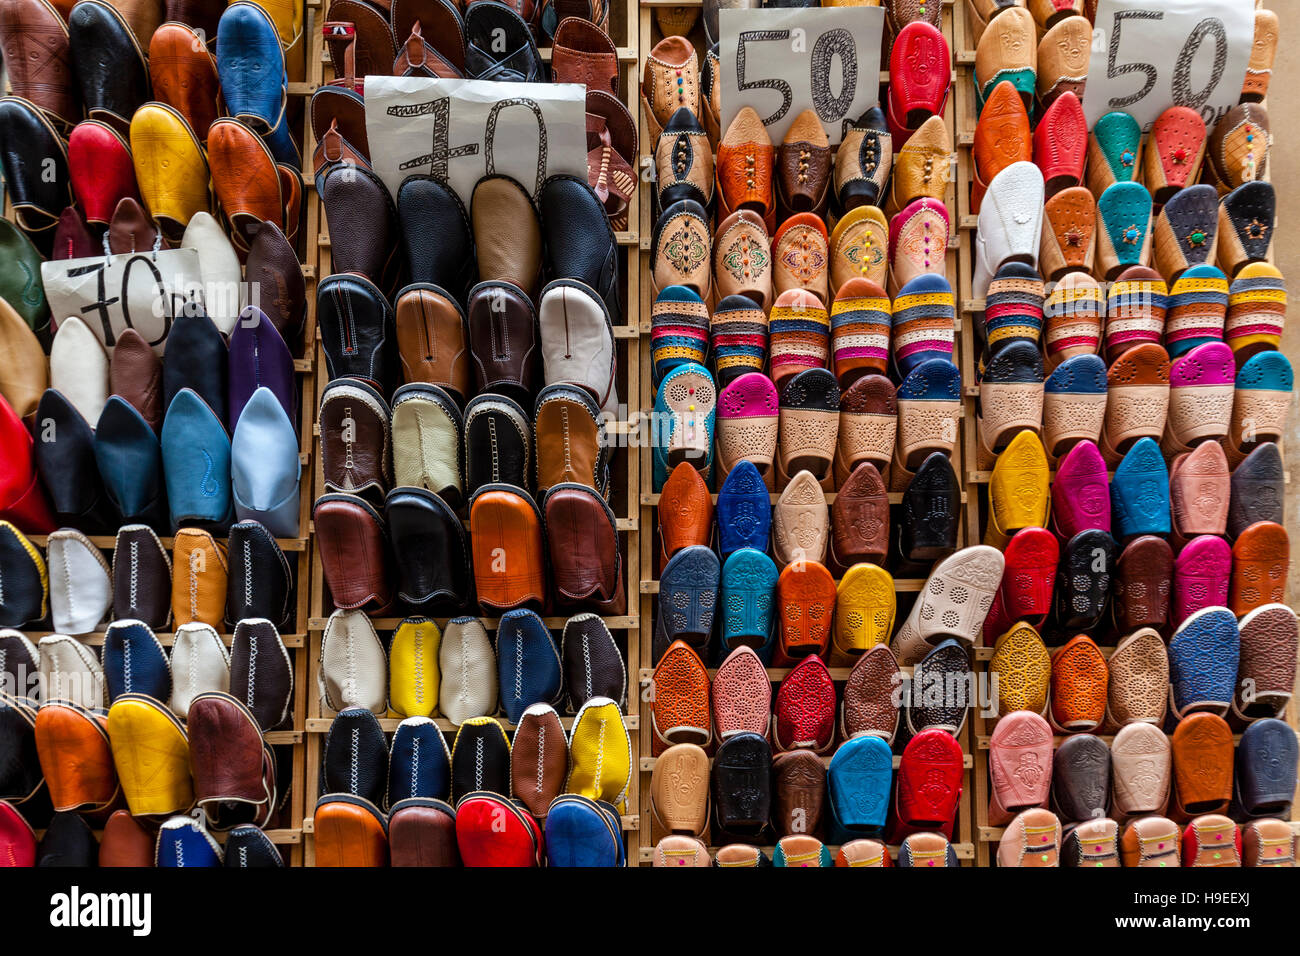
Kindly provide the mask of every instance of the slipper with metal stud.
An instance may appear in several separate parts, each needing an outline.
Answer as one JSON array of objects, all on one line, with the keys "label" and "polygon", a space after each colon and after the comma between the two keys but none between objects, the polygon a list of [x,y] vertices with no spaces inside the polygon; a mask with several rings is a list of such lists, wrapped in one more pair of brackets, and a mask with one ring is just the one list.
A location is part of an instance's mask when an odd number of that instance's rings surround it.
[{"label": "slipper with metal stud", "polygon": [[1220,535],[1225,534],[1230,493],[1230,478],[1227,458],[1220,443],[1205,440],[1190,452],[1174,458],[1170,471],[1171,526],[1176,540],[1185,539],[1201,534]]},{"label": "slipper with metal stud", "polygon": [[960,734],[972,703],[969,697],[971,671],[969,649],[956,640],[948,639],[939,643],[915,666],[910,686],[910,699],[904,713],[910,734],[914,735],[929,729],[942,729],[956,736]]},{"label": "slipper with metal stud", "polygon": [[1280,338],[1285,319],[1287,300],[1285,278],[1276,267],[1267,263],[1252,263],[1241,269],[1229,286],[1229,302],[1225,325],[1225,339],[1233,349],[1239,364],[1261,351],[1275,350],[1280,347]]},{"label": "slipper with metal stud", "polygon": [[1059,463],[1051,485],[1052,527],[1061,538],[1067,541],[1081,531],[1092,529],[1110,532],[1112,528],[1109,477],[1105,462],[1096,444],[1085,439],[1073,447]]},{"label": "slipper with metal stud", "polygon": [[1204,265],[1214,266],[1218,219],[1218,194],[1214,187],[1202,184],[1181,189],[1167,198],[1157,218],[1154,230],[1154,251],[1155,267],[1177,290],[1180,277],[1194,267]]},{"label": "slipper with metal stud", "polygon": [[1186,451],[1194,444],[1205,439],[1220,440],[1228,435],[1233,412],[1235,364],[1230,347],[1220,341],[1200,345],[1173,361],[1170,368],[1170,386],[1168,411],[1162,446],[1174,453]]},{"label": "slipper with metal stud", "polygon": [[1262,520],[1282,524],[1284,517],[1284,501],[1285,471],[1279,447],[1275,442],[1263,442],[1232,470],[1230,482],[1230,498],[1227,523],[1227,534],[1234,540],[1251,525]]},{"label": "slipper with metal stud", "polygon": [[1051,808],[1066,822],[1088,821],[1105,817],[1109,805],[1111,764],[1110,748],[1102,738],[1091,734],[1080,734],[1065,739],[1056,751],[1052,769]]},{"label": "slipper with metal stud", "polygon": [[840,390],[833,374],[823,367],[801,371],[787,380],[782,391],[779,412],[777,474],[792,475],[807,470],[819,481],[829,476],[837,445],[840,404]]},{"label": "slipper with metal stud", "polygon": [[771,475],[779,431],[779,395],[771,379],[760,372],[749,372],[738,377],[722,390],[717,401],[716,440],[719,471],[729,475],[741,461],[750,461],[763,477]]},{"label": "slipper with metal stud", "polygon": [[1281,716],[1292,696],[1297,666],[1297,615],[1284,603],[1262,605],[1250,611],[1239,620],[1240,648],[1237,689],[1232,706],[1233,715],[1241,720],[1248,721]]},{"label": "slipper with metal stud", "polygon": [[1165,812],[1172,782],[1172,753],[1168,736],[1156,725],[1144,722],[1128,724],[1116,734],[1111,745],[1112,810],[1117,820],[1132,816]]},{"label": "slipper with metal stud", "polygon": [[893,775],[893,762],[889,744],[879,737],[864,735],[846,741],[837,748],[826,771],[826,776],[831,818],[831,839],[839,843],[849,842],[843,837],[858,833],[879,831],[887,822],[890,792]]},{"label": "slipper with metal stud", "polygon": [[898,425],[897,389],[885,375],[869,374],[856,380],[842,392],[836,452],[833,467],[836,487],[843,485],[859,464],[870,463],[883,476],[887,476],[893,453]]},{"label": "slipper with metal stud", "polygon": [[721,575],[722,648],[724,653],[743,648],[752,648],[770,657],[769,643],[775,622],[775,607],[773,599],[780,573],[771,558],[755,548],[745,547],[733,552],[723,564]]},{"label": "slipper with metal stud", "polygon": [[955,445],[959,422],[962,416],[961,389],[961,375],[955,364],[947,357],[925,360],[908,372],[897,390],[898,424],[898,442],[895,455],[907,469],[917,468],[931,452],[939,451],[950,455]]},{"label": "slipper with metal stud", "polygon": [[839,730],[845,740],[864,734],[872,734],[892,743],[898,726],[899,716],[898,690],[901,677],[897,662],[886,644],[878,644],[857,659],[845,684],[841,703]]},{"label": "slipper with metal stud", "polygon": [[670,642],[680,639],[693,646],[704,647],[712,632],[720,575],[720,565],[716,554],[706,546],[691,546],[678,551],[661,572],[656,643],[662,638],[664,648]]},{"label": "slipper with metal stud", "polygon": [[1022,341],[1009,344],[988,361],[980,381],[980,409],[979,432],[981,457],[988,459],[999,453],[1022,431],[1039,432],[1043,423],[1044,377],[1042,356],[1035,344]]},{"label": "slipper with metal stud", "polygon": [[672,745],[686,743],[708,746],[713,737],[710,709],[708,674],[700,657],[689,645],[679,640],[670,645],[656,666],[653,677],[654,697],[651,706],[651,721],[653,752],[659,754]]},{"label": "slipper with metal stud", "polygon": [[1180,867],[1180,829],[1174,822],[1162,816],[1146,816],[1129,823],[1124,829],[1120,844],[1120,855],[1123,867]]},{"label": "slipper with metal stud", "polygon": [[1125,546],[1118,559],[1113,585],[1112,608],[1119,633],[1130,634],[1141,628],[1163,629],[1169,621],[1174,574],[1174,553],[1169,543],[1159,536],[1145,535],[1134,539]]},{"label": "slipper with metal stud", "polygon": [[1054,599],[1057,624],[1068,631],[1089,630],[1100,621],[1106,609],[1117,558],[1117,548],[1114,540],[1108,532],[1090,529],[1078,533],[1066,542],[1058,569]]},{"label": "slipper with metal stud", "polygon": [[1018,431],[996,459],[989,482],[989,513],[983,543],[1003,549],[1017,530],[1033,527],[1042,528],[1047,525],[1050,511],[1049,470],[1047,456],[1041,440],[1033,430]]},{"label": "slipper with metal stud", "polygon": [[1029,527],[1021,530],[1014,535],[1004,549],[1004,574],[983,629],[984,640],[987,645],[1017,622],[1024,622],[1036,628],[1042,627],[1052,609],[1053,590],[1060,557],[1060,546],[1056,536],[1043,528]]},{"label": "slipper with metal stud", "polygon": [[790,666],[799,658],[826,654],[829,645],[836,598],[835,581],[825,566],[815,560],[805,559],[790,564],[780,574],[775,591],[777,606],[781,609],[778,642],[773,658],[775,666]]},{"label": "slipper with metal stud", "polygon": [[1134,266],[1126,269],[1109,285],[1104,305],[1105,329],[1102,354],[1108,365],[1112,364],[1125,352],[1136,345],[1149,344],[1159,345],[1163,341],[1168,301],[1168,288],[1163,278],[1155,270],[1145,266]]},{"label": "slipper with metal stud", "polygon": [[1231,548],[1225,540],[1216,536],[1204,535],[1194,539],[1182,548],[1174,562],[1172,606],[1169,622],[1175,629],[1197,611],[1210,607],[1228,605],[1230,582],[1233,561]]},{"label": "slipper with metal stud", "polygon": [[1228,711],[1235,691],[1240,649],[1240,637],[1237,621],[1232,611],[1224,607],[1209,607],[1198,611],[1183,621],[1170,640],[1168,647],[1170,670],[1170,702],[1173,715],[1180,719],[1189,713],[1205,711],[1221,716]]},{"label": "slipper with metal stud", "polygon": [[716,507],[719,547],[724,558],[743,548],[750,548],[763,552],[767,552],[772,518],[772,507],[768,490],[758,469],[751,461],[741,460],[730,470],[718,493]]},{"label": "slipper with metal stud", "polygon": [[1198,111],[1185,106],[1170,106],[1157,117],[1150,130],[1147,149],[1144,155],[1144,181],[1152,193],[1154,202],[1169,204],[1178,191],[1188,188],[1197,181],[1206,150],[1206,125]]},{"label": "slipper with metal stud", "polygon": [[754,837],[767,827],[772,807],[771,785],[773,765],[771,745],[763,735],[747,731],[733,735],[719,745],[712,767],[711,782],[714,819],[722,833]]},{"label": "slipper with metal stud", "polygon": [[1057,282],[1045,305],[1049,365],[1054,341],[1068,342],[1067,348],[1082,348],[1087,339],[1101,338],[1100,308],[1104,298],[1099,286],[1091,275],[1095,253],[1096,208],[1092,194],[1084,186],[1073,186],[1060,191],[1046,200],[1044,207],[1044,227],[1039,253],[1043,277]]},{"label": "slipper with metal stud", "polygon": [[1116,537],[1129,538],[1146,534],[1168,534],[1171,529],[1169,477],[1164,457],[1156,441],[1147,436],[1137,441],[1123,457],[1115,471],[1110,488],[1111,503],[1114,516]]},{"label": "slipper with metal stud", "polygon": [[1138,182],[1117,182],[1106,189],[1097,199],[1098,241],[1097,259],[1098,269],[1108,279],[1115,280],[1127,267],[1150,264],[1152,205],[1150,193]]},{"label": "slipper with metal stud", "polygon": [[1105,658],[1093,640],[1085,635],[1079,634],[1052,653],[1051,660],[1052,668],[1050,710],[1053,725],[1067,733],[1094,732],[1104,719],[1108,684],[1108,671]]},{"label": "slipper with metal stud", "polygon": [[861,462],[841,484],[830,509],[830,554],[833,566],[839,571],[860,562],[883,564],[888,553],[890,537],[890,509],[888,493],[879,471],[870,464]]},{"label": "slipper with metal stud", "polygon": [[660,490],[667,479],[670,469],[682,461],[690,461],[709,483],[712,477],[716,392],[712,377],[706,368],[696,363],[685,363],[672,370],[661,380],[655,401],[655,413],[662,423],[653,448],[654,487]]},{"label": "slipper with metal stud", "polygon": [[709,818],[710,786],[710,760],[703,748],[695,744],[683,743],[667,748],[655,761],[650,785],[652,814],[656,824],[668,832],[696,837],[705,832]]},{"label": "slipper with metal stud", "polygon": [[1144,722],[1158,726],[1163,722],[1168,702],[1169,665],[1167,648],[1159,631],[1152,627],[1142,627],[1122,639],[1107,662],[1109,675],[1106,710],[1107,728],[1118,729],[1133,723]]},{"label": "slipper with metal stud", "polygon": [[978,639],[1004,570],[1003,554],[993,547],[978,545],[960,550],[935,565],[911,612],[890,645],[901,665],[918,663],[933,646],[952,636],[968,646]]},{"label": "slipper with metal stud", "polygon": [[1289,539],[1285,526],[1272,522],[1257,522],[1244,530],[1232,545],[1232,569],[1229,604],[1234,614],[1243,615],[1265,604],[1284,603],[1289,566]]},{"label": "slipper with metal stud", "polygon": [[714,724],[718,738],[724,740],[743,731],[767,736],[771,717],[771,686],[764,664],[752,647],[740,646],[731,652],[717,669],[710,688]]},{"label": "slipper with metal stud", "polygon": [[1270,717],[1255,722],[1246,728],[1237,747],[1236,756],[1233,815],[1252,817],[1276,816],[1289,818],[1295,792],[1297,777],[1296,769],[1300,751],[1294,731],[1282,720]]},{"label": "slipper with metal stud", "polygon": [[1256,442],[1279,442],[1285,430],[1287,418],[1293,399],[1295,379],[1291,362],[1282,351],[1268,351],[1258,353],[1245,361],[1236,372],[1235,389],[1228,439],[1231,448],[1251,448]]},{"label": "slipper with metal stud", "polygon": [[900,555],[906,561],[926,564],[947,557],[956,550],[961,493],[950,458],[942,451],[934,451],[924,459],[903,492],[901,520],[896,523]]},{"label": "slipper with metal stud", "polygon": [[991,786],[989,813],[989,823],[994,826],[1005,826],[1020,812],[1029,808],[1046,807],[1053,780],[1053,734],[1048,722],[1038,714],[1026,711],[1016,711],[998,720],[989,741],[989,771]]},{"label": "slipper with metal stud", "polygon": [[1055,368],[1044,383],[1043,410],[1043,434],[1048,453],[1058,458],[1080,442],[1099,442],[1104,427],[1108,389],[1107,370],[1100,356],[1093,354],[1080,354],[1067,359]]},{"label": "slipper with metal stud", "polygon": [[1173,788],[1171,796],[1171,816],[1176,820],[1185,820],[1202,814],[1227,812],[1233,793],[1233,736],[1231,728],[1221,716],[1209,713],[1193,713],[1183,718],[1174,729],[1171,739],[1173,762]]},{"label": "slipper with metal stud", "polygon": [[774,700],[773,743],[778,751],[805,749],[821,754],[827,754],[834,742],[836,718],[835,688],[828,670],[820,658],[814,655],[802,659],[780,682]]},{"label": "slipper with metal stud", "polygon": [[996,639],[989,665],[989,675],[997,674],[999,718],[1021,710],[1041,715],[1046,710],[1051,671],[1051,664],[1048,652],[1037,631],[1028,624],[1020,622]]},{"label": "slipper with metal stud", "polygon": [[896,608],[896,597],[892,575],[876,564],[858,563],[849,568],[838,584],[835,605],[835,620],[830,649],[830,662],[832,666],[852,666],[862,654],[879,645],[887,645],[892,632]]},{"label": "slipper with metal stud", "polygon": [[952,836],[955,815],[960,803],[964,774],[964,760],[960,744],[944,730],[931,729],[912,737],[904,748],[897,772],[891,820],[890,840],[912,834],[919,830],[938,833],[946,840]]}]

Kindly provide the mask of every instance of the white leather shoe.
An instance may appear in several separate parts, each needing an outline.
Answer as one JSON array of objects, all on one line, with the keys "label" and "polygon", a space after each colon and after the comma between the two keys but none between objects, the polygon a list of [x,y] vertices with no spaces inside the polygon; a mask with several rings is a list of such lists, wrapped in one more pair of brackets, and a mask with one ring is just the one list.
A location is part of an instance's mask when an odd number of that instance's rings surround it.
[{"label": "white leather shoe", "polygon": [[206,212],[197,212],[191,218],[183,234],[181,247],[196,249],[204,294],[204,304],[208,314],[221,332],[229,336],[244,305],[246,298],[239,258],[225,232],[214,217]]},{"label": "white leather shoe", "polygon": [[543,290],[539,310],[539,325],[545,384],[569,383],[582,387],[592,395],[603,410],[613,411],[617,404],[615,347],[611,319],[603,302],[594,290],[575,280],[560,279],[552,282]]},{"label": "white leather shoe", "polygon": [[171,656],[173,680],[170,708],[183,719],[187,717],[190,703],[199,694],[211,692],[229,692],[229,652],[214,628],[199,621],[182,624],[175,632]]},{"label": "white leather shoe", "polygon": [[471,718],[493,714],[497,709],[498,692],[496,659],[486,629],[476,617],[461,617],[449,621],[443,632],[439,653],[440,686],[438,695],[440,712],[454,724],[458,725]]},{"label": "white leather shoe", "polygon": [[40,699],[44,701],[64,700],[90,710],[106,707],[106,698],[104,674],[95,652],[74,637],[53,634],[42,638],[39,644],[41,689]]},{"label": "white leather shoe", "polygon": [[47,549],[52,625],[57,632],[72,635],[88,634],[95,630],[97,624],[106,619],[112,603],[112,579],[108,562],[98,548],[81,532],[71,529],[62,529],[49,534]]},{"label": "white leather shoe", "polygon": [[100,340],[80,318],[73,316],[62,319],[52,341],[50,355],[50,387],[60,392],[92,426],[97,422],[109,395],[109,358]]},{"label": "white leather shoe", "polygon": [[1022,161],[1011,164],[994,177],[981,203],[975,240],[975,260],[972,283],[972,294],[977,298],[985,298],[992,276],[1008,261],[1022,261],[1037,268],[1043,218],[1044,184],[1042,173],[1034,163]]},{"label": "white leather shoe", "polygon": [[387,710],[388,666],[385,650],[369,618],[363,611],[336,610],[329,618],[322,640],[318,685],[323,704],[337,712],[347,707],[364,707],[376,714],[384,714]]}]

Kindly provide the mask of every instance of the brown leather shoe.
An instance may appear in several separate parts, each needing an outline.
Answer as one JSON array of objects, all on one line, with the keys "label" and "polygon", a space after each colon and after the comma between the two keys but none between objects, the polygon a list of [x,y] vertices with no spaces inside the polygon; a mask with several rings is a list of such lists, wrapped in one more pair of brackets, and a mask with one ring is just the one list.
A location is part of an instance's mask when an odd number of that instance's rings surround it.
[{"label": "brown leather shoe", "polygon": [[1116,621],[1121,633],[1130,634],[1141,628],[1163,628],[1168,624],[1171,587],[1174,565],[1174,556],[1170,545],[1164,539],[1154,535],[1143,535],[1128,543],[1119,557],[1114,584],[1113,605]]},{"label": "brown leather shoe", "polygon": [[207,138],[208,155],[215,193],[231,225],[231,236],[237,248],[246,252],[262,221],[270,221],[283,229],[285,222],[285,206],[275,160],[261,138],[240,121],[226,117],[212,123]]},{"label": "brown leather shoe", "polygon": [[845,569],[858,562],[883,564],[888,551],[890,521],[888,492],[879,472],[873,465],[863,462],[855,467],[848,480],[841,485],[831,506],[831,552],[834,564]]},{"label": "brown leather shoe", "polygon": [[555,710],[547,704],[534,704],[525,710],[513,735],[510,762],[512,796],[522,802],[535,817],[545,819],[553,799],[563,792],[568,769],[568,748],[565,731]]},{"label": "brown leather shoe", "polygon": [[825,213],[831,182],[832,149],[820,119],[814,110],[808,108],[794,118],[777,152],[776,161],[778,193],[782,219],[798,213],[808,212],[821,216]]},{"label": "brown leather shoe", "polygon": [[641,87],[641,99],[646,121],[647,133],[651,140],[657,140],[674,112],[681,107],[687,107],[696,117],[700,115],[701,88],[699,60],[693,44],[683,36],[669,36],[657,43],[646,56]]},{"label": "brown leather shoe", "polygon": [[676,466],[661,490],[658,508],[661,543],[661,564],[682,548],[694,545],[709,545],[712,535],[713,505],[709,490],[703,478],[691,462],[683,461]]},{"label": "brown leather shoe", "polygon": [[619,67],[616,47],[608,35],[591,21],[577,17],[566,17],[557,27],[553,35],[552,52],[552,73],[553,83],[584,83],[588,91],[603,90],[617,96],[619,89]]},{"label": "brown leather shoe", "polygon": [[547,564],[542,513],[524,490],[506,485],[488,484],[479,489],[469,503],[469,518],[477,598],[484,615],[498,615],[509,610],[528,608],[544,614],[547,603]]},{"label": "brown leather shoe", "polygon": [[1246,182],[1265,178],[1270,132],[1269,117],[1266,109],[1259,103],[1243,103],[1234,107],[1216,123],[1210,135],[1206,152],[1209,171],[1221,194],[1227,193]]},{"label": "brown leather shoe", "polygon": [[[1069,15],[1063,19],[1059,19],[1043,34],[1038,46],[1038,58],[1036,80],[1037,93],[1043,109],[1048,109],[1063,92],[1072,92],[1082,100],[1088,71],[1092,40],[1092,26],[1086,17]],[[1040,5],[1051,7],[1055,5],[1053,0],[1038,0]]]},{"label": "brown leather shoe", "polygon": [[1233,792],[1233,737],[1231,729],[1223,718],[1214,714],[1201,712],[1189,715],[1180,721],[1174,731],[1171,743],[1173,761],[1174,783],[1170,807],[1173,818],[1186,820],[1205,813],[1225,813]]},{"label": "brown leather shoe", "polygon": [[[477,392],[499,392],[525,405],[531,404],[540,372],[540,350],[537,346],[537,315],[532,301],[523,289],[508,282],[483,282],[471,289],[467,310],[471,360],[474,371],[474,385]],[[511,343],[508,351],[499,345],[506,342]]]},{"label": "brown leather shoe", "polygon": [[206,142],[212,122],[222,114],[220,86],[214,57],[193,27],[184,23],[168,22],[161,25],[149,42],[149,71],[155,96],[178,111],[202,141]]},{"label": "brown leather shoe", "polygon": [[758,213],[771,229],[775,219],[774,184],[774,152],[771,140],[756,111],[745,106],[737,113],[718,145],[716,167],[720,203],[719,216],[726,216],[735,210],[746,208]]},{"label": "brown leather shoe", "polygon": [[885,477],[892,460],[897,428],[898,406],[895,387],[885,375],[871,374],[860,378],[842,392],[834,469],[836,485],[843,486],[860,464],[870,463]]},{"label": "brown leather shoe", "polygon": [[860,656],[854,665],[844,686],[839,719],[841,736],[846,739],[868,733],[883,737],[888,742],[892,742],[897,729],[899,715],[898,694],[900,674],[897,662],[887,644],[879,644]]},{"label": "brown leather shoe", "polygon": [[780,837],[796,834],[816,835],[821,832],[827,793],[826,767],[819,756],[807,750],[798,750],[777,755],[772,762],[772,787],[773,795],[772,818],[773,826]]},{"label": "brown leather shoe", "polygon": [[560,606],[574,610],[588,610],[608,615],[623,615],[627,609],[618,531],[613,511],[596,490],[586,485],[560,484],[549,487],[542,505],[543,517],[556,596]]},{"label": "brown leather shoe", "polygon": [[1084,186],[1075,186],[1059,191],[1044,203],[1044,219],[1040,255],[1041,270],[1046,279],[1060,281],[1067,272],[1079,270],[1090,273],[1094,265],[1096,216],[1095,202],[1090,191]]},{"label": "brown leather shoe", "polygon": [[604,491],[608,478],[606,442],[604,428],[593,400],[581,389],[566,383],[558,383],[543,389],[538,398],[534,419],[534,430],[536,465],[536,486],[539,493],[563,482],[579,483]]},{"label": "brown leather shoe", "polygon": [[1283,526],[1274,522],[1263,521],[1250,525],[1235,541],[1231,552],[1233,561],[1229,605],[1234,613],[1240,617],[1260,606],[1273,603],[1285,603],[1289,561],[1288,533]]},{"label": "brown leather shoe", "polygon": [[395,312],[396,334],[404,381],[435,384],[444,389],[462,406],[473,391],[465,314],[457,301],[437,286],[419,284],[405,287],[397,300]]},{"label": "brown leather shoe", "polygon": [[71,68],[67,17],[71,4],[62,13],[46,0],[5,0],[0,5],[0,34],[11,94],[24,98],[54,117],[58,125],[67,128],[80,118],[73,89],[74,79]]},{"label": "brown leather shoe", "polygon": [[313,519],[318,541],[324,578],[335,606],[344,609],[362,609],[377,612],[387,608],[393,601],[392,575],[388,571],[388,544],[386,526],[378,512],[362,499],[351,495],[327,494],[318,499],[313,510]]},{"label": "brown leather shoe", "polygon": [[914,200],[927,197],[942,202],[946,193],[951,166],[952,138],[942,116],[935,115],[926,120],[908,139],[894,159],[889,197],[884,210],[886,216],[893,217]]}]

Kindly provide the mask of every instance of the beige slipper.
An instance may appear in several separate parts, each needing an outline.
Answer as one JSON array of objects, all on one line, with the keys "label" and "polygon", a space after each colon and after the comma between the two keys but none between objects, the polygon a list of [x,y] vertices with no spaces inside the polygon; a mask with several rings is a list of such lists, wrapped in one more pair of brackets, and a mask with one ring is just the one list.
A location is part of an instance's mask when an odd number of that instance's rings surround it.
[{"label": "beige slipper", "polygon": [[1001,581],[1004,565],[1003,554],[992,546],[978,545],[960,550],[946,558],[934,567],[910,614],[890,644],[901,665],[919,663],[933,646],[949,636],[969,646],[981,636],[984,622]]}]

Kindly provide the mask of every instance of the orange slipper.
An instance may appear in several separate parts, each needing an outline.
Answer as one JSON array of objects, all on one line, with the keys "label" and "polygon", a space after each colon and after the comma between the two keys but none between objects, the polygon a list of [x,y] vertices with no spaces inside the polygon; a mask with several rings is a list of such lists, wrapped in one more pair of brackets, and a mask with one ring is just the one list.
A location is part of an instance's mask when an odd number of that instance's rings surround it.
[{"label": "orange slipper", "polygon": [[1224,719],[1215,714],[1201,712],[1189,715],[1179,722],[1173,733],[1171,743],[1173,762],[1174,786],[1170,809],[1173,818],[1184,822],[1202,814],[1226,812],[1233,793],[1234,750],[1232,730]]},{"label": "orange slipper", "polygon": [[1086,635],[1077,635],[1052,654],[1051,701],[1051,712],[1054,725],[1067,733],[1095,731],[1104,718],[1107,699],[1108,671],[1106,661],[1097,645]]},{"label": "orange slipper", "polygon": [[775,666],[790,666],[795,660],[811,655],[824,655],[828,649],[832,625],[836,594],[835,581],[825,566],[816,561],[793,562],[781,572],[777,584],[777,603],[780,615],[780,642],[774,661]]},{"label": "orange slipper", "polygon": [[658,756],[670,745],[686,743],[708,746],[712,739],[712,725],[710,716],[709,679],[704,664],[694,650],[682,640],[676,640],[668,647],[655,669],[653,676],[653,699],[651,707],[652,754]]},{"label": "orange slipper", "polygon": [[1238,537],[1232,548],[1232,569],[1229,604],[1233,613],[1240,617],[1260,606],[1272,603],[1284,603],[1289,566],[1289,537],[1284,527],[1274,522],[1262,521],[1251,525]]}]

